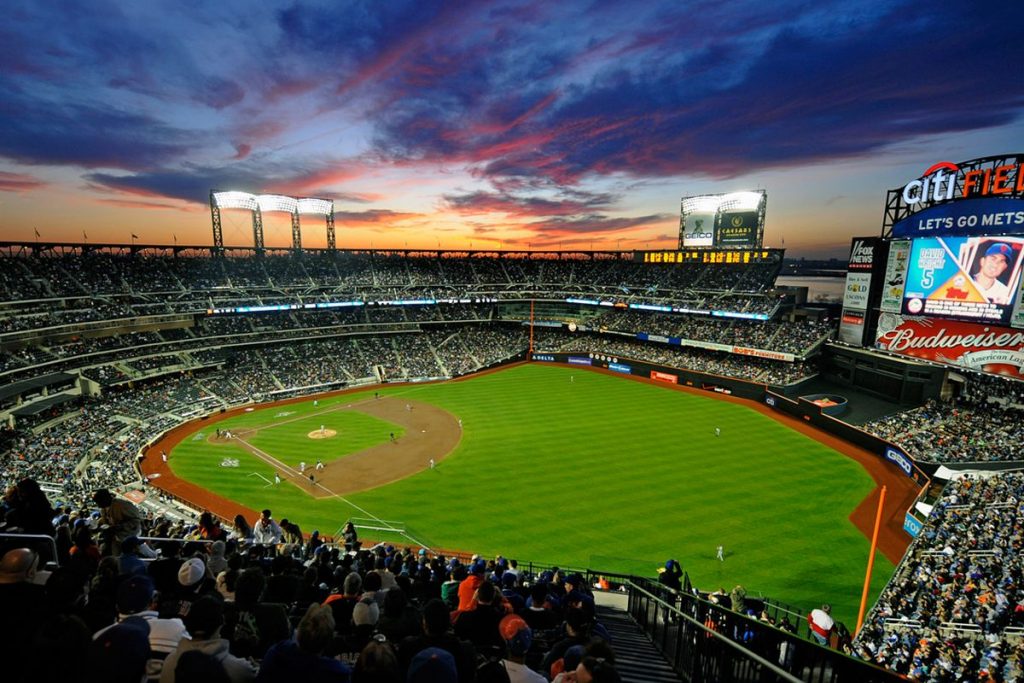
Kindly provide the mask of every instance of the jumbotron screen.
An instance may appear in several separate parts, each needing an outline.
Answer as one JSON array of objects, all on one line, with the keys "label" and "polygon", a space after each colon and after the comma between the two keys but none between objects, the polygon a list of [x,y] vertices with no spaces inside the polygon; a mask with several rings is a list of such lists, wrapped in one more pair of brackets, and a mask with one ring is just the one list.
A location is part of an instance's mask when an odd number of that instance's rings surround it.
[{"label": "jumbotron screen", "polygon": [[1020,300],[1022,262],[1024,258],[1024,237],[982,236],[978,237],[947,237],[919,238],[912,241],[903,296],[902,313],[914,316],[930,316],[999,324],[1009,324],[1016,303]]}]

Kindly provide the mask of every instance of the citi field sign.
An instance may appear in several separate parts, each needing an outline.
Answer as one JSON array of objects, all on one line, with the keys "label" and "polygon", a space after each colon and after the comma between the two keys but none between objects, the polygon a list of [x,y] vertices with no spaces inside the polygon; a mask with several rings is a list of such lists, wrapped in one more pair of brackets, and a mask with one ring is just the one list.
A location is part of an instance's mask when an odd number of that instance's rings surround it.
[{"label": "citi field sign", "polygon": [[934,236],[940,234],[959,235],[1014,234],[1024,233],[1024,155],[980,159],[958,163],[940,161],[929,166],[920,177],[907,183],[901,188],[890,191],[890,198],[896,194],[902,207],[902,218],[892,225],[892,235],[896,237]]},{"label": "citi field sign", "polygon": [[[1002,165],[990,168],[968,170],[962,173],[959,165],[943,160],[933,165],[925,171],[922,177],[905,185],[902,192],[903,201],[910,205],[915,205],[927,200],[937,203],[958,198],[966,199],[971,197],[1024,195],[1024,163]],[[962,174],[963,183],[957,182]]]}]

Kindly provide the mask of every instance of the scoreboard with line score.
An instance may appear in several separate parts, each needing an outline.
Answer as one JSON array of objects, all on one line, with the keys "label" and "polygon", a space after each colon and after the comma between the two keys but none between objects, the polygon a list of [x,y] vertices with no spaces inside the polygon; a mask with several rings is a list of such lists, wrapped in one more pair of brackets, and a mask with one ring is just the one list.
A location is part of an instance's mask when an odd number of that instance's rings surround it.
[{"label": "scoreboard with line score", "polygon": [[717,250],[711,249],[690,249],[683,250],[647,251],[635,252],[634,259],[642,263],[653,264],[721,264],[725,265],[738,264],[777,263],[781,261],[783,250],[779,249],[738,250],[734,249]]}]

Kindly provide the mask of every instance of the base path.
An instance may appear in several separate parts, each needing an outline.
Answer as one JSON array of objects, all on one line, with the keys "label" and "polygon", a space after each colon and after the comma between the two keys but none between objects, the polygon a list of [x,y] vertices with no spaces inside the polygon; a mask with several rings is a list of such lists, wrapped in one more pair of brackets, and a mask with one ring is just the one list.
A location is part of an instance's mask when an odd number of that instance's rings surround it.
[{"label": "base path", "polygon": [[[305,475],[276,461],[272,463],[282,478],[304,489],[312,496],[320,498],[340,496],[371,489],[399,480],[429,468],[430,462],[440,463],[460,442],[462,430],[456,417],[436,406],[399,397],[383,397],[361,400],[347,406],[334,404],[327,411],[358,411],[401,427],[405,431],[400,437],[342,457],[329,463],[320,472],[308,466]],[[244,406],[180,425],[171,430],[146,450],[140,468],[149,484],[192,505],[208,510],[229,521],[238,513],[251,520],[259,516],[256,511],[176,476],[167,463],[162,462],[161,451],[168,452],[199,429],[210,430],[214,424],[243,413],[253,406]],[[245,441],[255,432],[247,431],[232,442],[270,462],[266,455]],[[258,406],[259,411],[294,403],[311,401],[309,396]],[[334,395],[367,390],[360,388],[330,394]],[[315,477],[315,484],[307,479],[311,471]]]}]

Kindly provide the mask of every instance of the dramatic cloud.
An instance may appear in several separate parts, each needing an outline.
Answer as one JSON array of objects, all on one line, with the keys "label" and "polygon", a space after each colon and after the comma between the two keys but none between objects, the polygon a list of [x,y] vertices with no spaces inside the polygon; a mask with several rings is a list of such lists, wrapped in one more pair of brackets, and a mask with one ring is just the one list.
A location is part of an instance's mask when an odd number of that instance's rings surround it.
[{"label": "dramatic cloud", "polygon": [[[506,0],[411,0],[296,3],[292,0],[172,5],[94,0],[88,13],[65,1],[18,4],[0,28],[0,191],[23,192],[41,184],[84,182],[91,199],[126,207],[125,193],[149,206],[171,199],[203,204],[212,187],[330,197],[338,204],[371,204],[358,220],[372,226],[442,213],[464,232],[510,230],[517,236],[668,232],[672,200],[650,194],[640,207],[636,188],[667,187],[682,179],[697,183],[873,159],[945,134],[947,140],[1022,124],[1024,80],[1015,76],[1024,57],[1024,3],[967,3],[951,0],[848,3],[836,0],[650,2]],[[854,204],[855,190],[839,186],[822,189],[834,210]],[[33,178],[19,175],[29,165]]]},{"label": "dramatic cloud", "polygon": [[0,171],[0,191],[5,192],[25,192],[44,187],[48,184],[47,183],[31,175],[5,172]]}]

